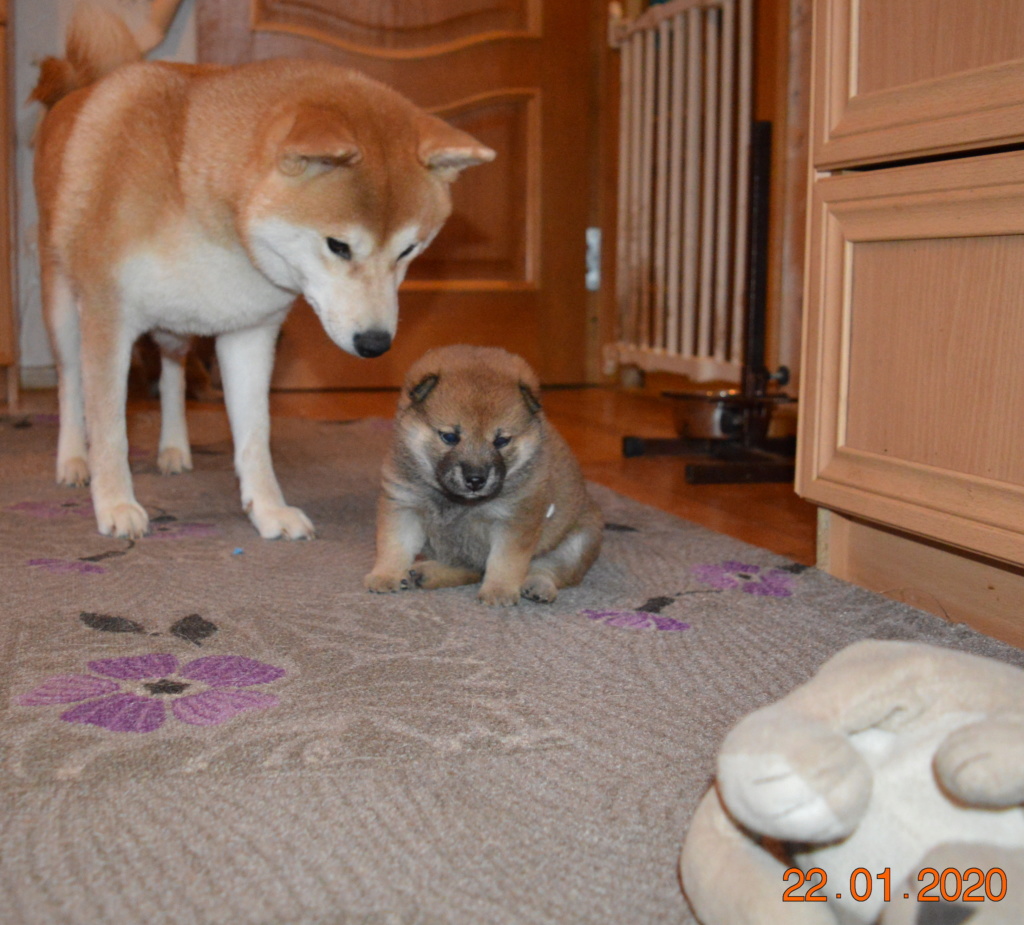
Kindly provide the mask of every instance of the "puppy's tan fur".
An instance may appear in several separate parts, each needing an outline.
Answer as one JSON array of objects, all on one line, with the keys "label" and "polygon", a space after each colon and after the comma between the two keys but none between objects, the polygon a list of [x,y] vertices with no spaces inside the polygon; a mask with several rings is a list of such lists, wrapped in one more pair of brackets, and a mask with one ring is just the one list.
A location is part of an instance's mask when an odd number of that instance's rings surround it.
[{"label": "puppy's tan fur", "polygon": [[57,465],[58,482],[76,485],[89,481],[100,533],[132,537],[147,532],[149,516],[135,498],[128,464],[124,406],[132,343],[150,331],[162,350],[160,468],[167,473],[192,468],[184,411],[183,361],[191,335],[215,335],[244,508],[263,537],[309,537],[314,529],[304,514],[284,501],[270,462],[268,393],[276,335],[296,295],[305,295],[331,338],[345,350],[367,358],[388,350],[397,325],[397,289],[411,259],[428,245],[451,211],[449,184],[462,168],[492,159],[489,148],[420,110],[385,86],[343,68],[313,60],[272,60],[228,68],[145,62],[123,23],[102,8],[82,7],[72,18],[65,58],[44,61],[34,97],[49,108],[37,135],[35,177],[40,216],[40,255],[44,309],[58,365],[61,418]]},{"label": "puppy's tan fur", "polygon": [[[378,515],[376,564],[364,584],[374,592],[458,586],[482,581],[479,600],[492,605],[515,605],[521,596],[544,603],[555,599],[558,589],[579,583],[599,553],[602,535],[602,514],[586,491],[580,468],[568,445],[547,420],[538,400],[539,382],[525,360],[501,349],[457,346],[429,350],[408,372],[400,401],[393,444],[384,465]],[[421,551],[427,559],[415,561]]]}]

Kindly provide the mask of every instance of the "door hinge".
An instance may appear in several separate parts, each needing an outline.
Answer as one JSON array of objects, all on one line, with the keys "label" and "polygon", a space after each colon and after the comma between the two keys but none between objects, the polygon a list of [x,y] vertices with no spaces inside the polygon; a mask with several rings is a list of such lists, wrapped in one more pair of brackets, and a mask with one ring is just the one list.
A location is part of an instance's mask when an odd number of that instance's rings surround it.
[{"label": "door hinge", "polygon": [[586,271],[585,275],[586,289],[590,291],[599,291],[601,283],[601,229],[597,227],[588,227],[585,232],[586,246]]}]

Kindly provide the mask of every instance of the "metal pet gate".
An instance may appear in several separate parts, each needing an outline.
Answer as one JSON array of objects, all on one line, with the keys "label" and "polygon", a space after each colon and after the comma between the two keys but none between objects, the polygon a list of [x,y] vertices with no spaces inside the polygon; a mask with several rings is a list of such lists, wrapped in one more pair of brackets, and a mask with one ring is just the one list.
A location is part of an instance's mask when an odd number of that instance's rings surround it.
[{"label": "metal pet gate", "polygon": [[[624,454],[708,452],[717,458],[712,466],[687,465],[689,481],[777,480],[791,477],[791,462],[772,458],[764,445],[773,404],[788,398],[764,392],[769,378],[764,366],[764,267],[767,226],[767,175],[770,165],[770,123],[752,123],[753,0],[672,0],[651,7],[633,22],[624,22],[613,3],[609,40],[621,50],[621,82],[617,250],[618,337],[605,349],[605,370],[611,375],[620,365],[681,375],[697,383],[719,383],[718,392],[670,393],[695,420],[704,417],[715,433],[700,431],[699,440],[657,441],[625,438]],[[721,391],[720,383],[737,385]]]}]

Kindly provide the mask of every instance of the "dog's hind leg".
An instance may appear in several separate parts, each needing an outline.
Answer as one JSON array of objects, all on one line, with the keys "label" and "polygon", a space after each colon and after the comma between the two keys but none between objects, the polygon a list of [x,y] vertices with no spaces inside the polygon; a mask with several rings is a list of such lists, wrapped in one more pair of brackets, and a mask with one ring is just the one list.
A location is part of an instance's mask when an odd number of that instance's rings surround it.
[{"label": "dog's hind leg", "polygon": [[89,442],[89,461],[93,506],[100,534],[133,538],[145,535],[149,524],[148,514],[135,499],[129,465],[126,419],[127,382],[133,343],[140,332],[125,326],[122,309],[111,292],[102,287],[98,292],[83,295],[80,314],[82,377]]},{"label": "dog's hind leg", "polygon": [[483,578],[481,570],[447,564],[434,560],[427,560],[416,563],[409,573],[409,579],[417,588],[428,589],[437,589],[475,584]]},{"label": "dog's hind leg", "polygon": [[550,602],[556,599],[558,589],[575,585],[580,582],[598,555],[602,540],[602,528],[598,518],[591,516],[590,521],[579,526],[565,537],[558,546],[533,560],[521,591],[523,597],[538,602]]},{"label": "dog's hind leg", "polygon": [[161,410],[161,428],[159,446],[158,467],[163,474],[176,474],[192,469],[192,463],[186,417],[186,385],[185,364],[192,339],[158,330],[150,334],[159,348],[161,357],[161,372],[159,386]]},{"label": "dog's hind leg", "polygon": [[273,469],[269,445],[269,388],[279,323],[220,334],[217,339],[216,348],[221,370],[224,394],[234,442],[235,469],[239,478],[243,507],[262,537],[268,539],[283,537],[298,539],[313,538],[313,525],[301,510],[286,505]]},{"label": "dog's hind leg", "polygon": [[57,483],[73,486],[86,485],[89,480],[89,473],[81,363],[81,340],[77,308],[69,283],[53,261],[44,261],[41,270],[41,285],[44,313],[56,362],[58,375],[59,429],[56,476]]}]

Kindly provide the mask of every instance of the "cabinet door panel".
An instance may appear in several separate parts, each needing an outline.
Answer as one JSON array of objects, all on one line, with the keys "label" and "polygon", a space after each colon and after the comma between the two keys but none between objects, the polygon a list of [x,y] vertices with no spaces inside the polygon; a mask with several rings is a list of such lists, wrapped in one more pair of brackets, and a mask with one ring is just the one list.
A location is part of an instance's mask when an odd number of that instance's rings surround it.
[{"label": "cabinet door panel", "polygon": [[1024,5],[1015,0],[820,0],[815,5],[816,83],[814,162],[821,169],[1000,145],[1024,139]]},{"label": "cabinet door panel", "polygon": [[797,489],[814,502],[1007,561],[1024,564],[1024,433],[1015,422],[1024,403],[1024,379],[1019,374],[1024,338],[1024,154],[1008,154],[819,179],[814,188],[806,339],[804,412]]},{"label": "cabinet door panel", "polygon": [[850,448],[1024,486],[1024,428],[1013,425],[1014,409],[1024,410],[1024,378],[1019,373],[1024,344],[1024,235],[987,236],[863,242],[854,247],[850,272],[854,317],[849,336],[849,393],[858,399],[847,408],[845,445]]}]

